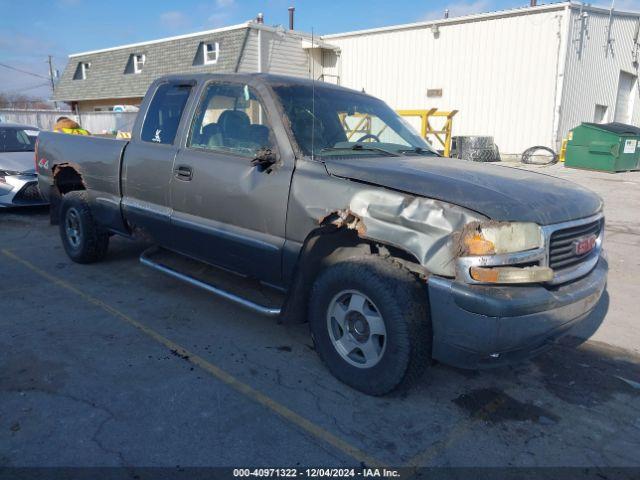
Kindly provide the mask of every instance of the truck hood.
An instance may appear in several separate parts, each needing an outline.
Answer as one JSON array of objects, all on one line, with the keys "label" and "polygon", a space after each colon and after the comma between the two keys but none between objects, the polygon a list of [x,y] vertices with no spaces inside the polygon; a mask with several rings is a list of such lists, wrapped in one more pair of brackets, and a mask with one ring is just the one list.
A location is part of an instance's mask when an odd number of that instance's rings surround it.
[{"label": "truck hood", "polygon": [[360,155],[351,157],[322,158],[330,175],[385,187],[462,206],[498,221],[511,221],[534,222],[540,225],[546,225],[583,218],[599,212],[602,208],[602,198],[589,190],[568,181],[542,174],[514,168],[441,157],[409,156],[396,158]]},{"label": "truck hood", "polygon": [[0,152],[0,170],[13,171],[23,173],[35,173],[34,152]]}]

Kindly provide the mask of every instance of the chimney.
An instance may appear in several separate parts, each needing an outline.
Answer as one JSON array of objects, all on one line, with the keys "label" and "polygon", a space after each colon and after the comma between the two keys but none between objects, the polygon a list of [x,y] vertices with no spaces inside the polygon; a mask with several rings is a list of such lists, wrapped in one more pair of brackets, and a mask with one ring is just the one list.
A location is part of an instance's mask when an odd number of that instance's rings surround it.
[{"label": "chimney", "polygon": [[294,30],[294,19],[295,7],[292,6],[288,8],[289,18],[289,30]]},{"label": "chimney", "polygon": [[444,14],[444,19],[448,19],[449,17],[449,9],[445,9]]},{"label": "chimney", "polygon": [[263,13],[258,13],[257,17],[256,18],[256,22],[259,24],[264,24],[264,17]]},{"label": "chimney", "polygon": [[537,0],[530,0],[530,6],[533,7],[537,6]]}]

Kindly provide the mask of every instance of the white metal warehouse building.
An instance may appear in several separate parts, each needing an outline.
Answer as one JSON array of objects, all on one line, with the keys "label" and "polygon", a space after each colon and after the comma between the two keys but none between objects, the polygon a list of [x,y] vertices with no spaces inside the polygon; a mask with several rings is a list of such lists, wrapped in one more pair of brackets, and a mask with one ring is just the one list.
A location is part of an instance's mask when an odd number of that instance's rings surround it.
[{"label": "white metal warehouse building", "polygon": [[569,3],[560,3],[519,9],[322,36],[323,40],[340,48],[337,58],[332,50],[323,52],[323,76],[329,81],[336,77],[341,85],[365,91],[383,99],[396,109],[423,109],[460,110],[454,119],[454,135],[493,135],[502,153],[517,154],[534,145],[543,145],[557,150],[569,130],[582,122],[603,122],[618,121],[638,125],[640,118],[640,103],[638,97],[639,14],[621,12]]}]

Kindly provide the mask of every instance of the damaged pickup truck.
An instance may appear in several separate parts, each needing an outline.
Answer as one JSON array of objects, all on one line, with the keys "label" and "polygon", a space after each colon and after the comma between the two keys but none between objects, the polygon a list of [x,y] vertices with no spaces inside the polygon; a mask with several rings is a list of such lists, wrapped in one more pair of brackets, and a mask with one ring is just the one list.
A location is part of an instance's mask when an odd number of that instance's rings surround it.
[{"label": "damaged pickup truck", "polygon": [[58,223],[63,245],[71,260],[85,264],[105,258],[111,234],[145,238],[155,245],[141,255],[142,263],[261,313],[279,317],[282,322],[308,321],[317,352],[336,378],[363,392],[379,396],[416,379],[434,359],[457,367],[474,368],[502,365],[536,354],[589,315],[605,290],[607,265],[602,253],[604,222],[601,198],[587,190],[562,180],[517,169],[442,158],[385,103],[369,95],[322,82],[260,74],[212,75],[165,76],[152,84],[142,104],[130,141],[41,133],[36,155],[40,188],[52,201],[52,220]]}]

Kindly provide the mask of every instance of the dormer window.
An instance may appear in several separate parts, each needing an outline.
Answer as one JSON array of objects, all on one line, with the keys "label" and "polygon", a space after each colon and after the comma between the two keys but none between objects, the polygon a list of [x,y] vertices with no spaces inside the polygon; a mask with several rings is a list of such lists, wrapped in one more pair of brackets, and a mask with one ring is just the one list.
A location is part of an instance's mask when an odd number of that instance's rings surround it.
[{"label": "dormer window", "polygon": [[200,42],[195,50],[195,56],[192,65],[195,66],[214,65],[218,62],[220,54],[220,49],[219,42]]},{"label": "dormer window", "polygon": [[142,69],[144,65],[146,58],[145,54],[134,54],[132,55],[133,67],[133,72],[134,74],[138,74],[142,72]]},{"label": "dormer window", "polygon": [[218,60],[219,52],[219,42],[213,42],[211,43],[202,43],[203,53],[203,62],[205,65],[216,64]]},{"label": "dormer window", "polygon": [[87,79],[89,68],[90,70],[91,63],[89,62],[79,62],[75,71],[73,79],[76,80],[83,80]]},{"label": "dormer window", "polygon": [[146,60],[146,55],[141,53],[133,53],[135,54],[130,54],[126,65],[124,73],[127,74],[139,74],[141,73]]}]

